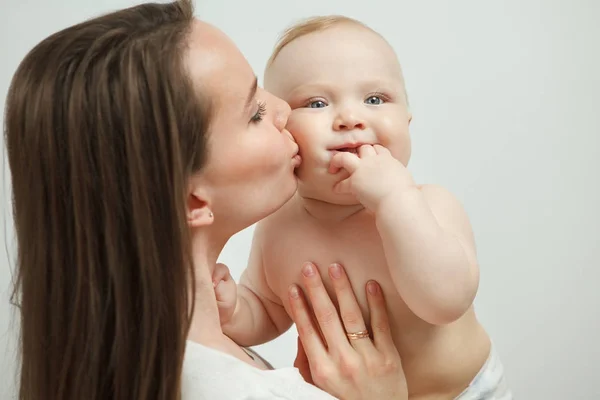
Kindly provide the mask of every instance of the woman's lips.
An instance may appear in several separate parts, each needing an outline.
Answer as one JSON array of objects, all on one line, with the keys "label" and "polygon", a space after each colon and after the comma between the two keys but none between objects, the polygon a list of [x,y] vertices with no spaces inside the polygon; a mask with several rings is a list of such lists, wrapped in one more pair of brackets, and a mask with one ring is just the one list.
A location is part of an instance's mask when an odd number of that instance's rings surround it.
[{"label": "woman's lips", "polygon": [[300,165],[302,161],[301,155],[297,154],[292,157],[292,163],[294,167],[296,167]]}]

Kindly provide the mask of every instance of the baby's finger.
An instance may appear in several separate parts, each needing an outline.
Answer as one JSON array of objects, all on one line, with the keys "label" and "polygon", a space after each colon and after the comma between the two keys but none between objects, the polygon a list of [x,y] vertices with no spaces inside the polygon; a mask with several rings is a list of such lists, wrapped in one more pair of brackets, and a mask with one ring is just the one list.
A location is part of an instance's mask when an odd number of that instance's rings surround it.
[{"label": "baby's finger", "polygon": [[213,272],[212,280],[213,282],[213,287],[216,287],[219,283],[221,281],[227,281],[232,279],[230,273],[229,269],[226,265],[221,263],[217,263]]},{"label": "baby's finger", "polygon": [[221,280],[216,283],[215,288],[215,294],[218,302],[229,302],[235,304],[236,296],[237,296],[236,285],[232,280]]},{"label": "baby's finger", "polygon": [[373,147],[377,154],[382,154],[391,155],[390,150],[385,147],[379,144],[377,144],[373,146]]},{"label": "baby's finger", "polygon": [[330,173],[337,173],[341,168],[347,171],[351,174],[357,169],[360,163],[360,159],[357,155],[347,152],[337,152],[332,158],[330,163],[329,170]]},{"label": "baby's finger", "polygon": [[375,156],[377,153],[373,145],[363,145],[359,147],[358,152],[359,157],[362,159],[367,158],[365,157]]}]

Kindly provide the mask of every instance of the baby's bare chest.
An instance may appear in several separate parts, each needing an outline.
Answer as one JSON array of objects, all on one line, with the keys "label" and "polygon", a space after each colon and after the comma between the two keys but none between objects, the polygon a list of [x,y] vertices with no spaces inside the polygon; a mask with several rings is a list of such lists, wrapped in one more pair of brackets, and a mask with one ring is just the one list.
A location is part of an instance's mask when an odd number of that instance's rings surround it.
[{"label": "baby's bare chest", "polygon": [[308,223],[289,224],[286,228],[276,232],[270,232],[263,246],[263,261],[268,284],[287,309],[287,290],[292,283],[301,284],[301,272],[303,264],[310,261],[318,267],[329,294],[334,295],[327,268],[333,263],[340,263],[347,273],[363,312],[367,310],[365,291],[365,284],[372,279],[380,283],[385,293],[390,295],[389,299],[400,300],[392,281],[380,238],[374,223],[365,223],[342,226],[337,229],[329,227],[327,229]]},{"label": "baby's bare chest", "polygon": [[[389,269],[402,266],[388,266],[381,239],[374,223],[355,224],[351,226],[341,226],[337,229],[324,229],[314,225],[297,221],[267,234],[263,243],[263,265],[268,285],[289,313],[288,288],[293,283],[302,285],[301,269],[305,262],[313,262],[319,269],[330,298],[335,298],[327,268],[334,262],[344,266],[365,319],[366,325],[370,326],[368,307],[365,292],[365,285],[370,280],[376,280],[381,286],[386,302],[393,340],[403,360],[403,367],[410,385],[417,392],[426,394],[463,387],[479,369],[489,350],[485,344],[486,340],[478,329],[471,328],[478,324],[471,311],[457,322],[446,327],[434,327],[422,321],[411,312],[396,289]],[[457,369],[454,348],[465,349],[477,348],[466,355],[461,349],[462,365]]]}]

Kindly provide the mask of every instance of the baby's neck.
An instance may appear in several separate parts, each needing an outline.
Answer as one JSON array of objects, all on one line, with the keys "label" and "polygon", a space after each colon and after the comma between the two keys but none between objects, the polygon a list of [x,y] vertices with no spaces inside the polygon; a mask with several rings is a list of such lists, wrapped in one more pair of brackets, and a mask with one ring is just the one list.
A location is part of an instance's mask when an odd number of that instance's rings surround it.
[{"label": "baby's neck", "polygon": [[364,206],[361,204],[344,205],[326,202],[321,200],[305,197],[297,195],[297,201],[312,218],[326,222],[341,222],[365,210]]}]

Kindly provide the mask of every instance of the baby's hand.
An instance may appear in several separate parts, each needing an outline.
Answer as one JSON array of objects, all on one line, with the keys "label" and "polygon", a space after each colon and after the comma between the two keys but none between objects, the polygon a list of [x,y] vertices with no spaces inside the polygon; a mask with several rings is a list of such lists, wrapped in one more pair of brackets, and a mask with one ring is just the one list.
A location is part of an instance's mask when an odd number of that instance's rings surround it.
[{"label": "baby's hand", "polygon": [[411,175],[404,165],[392,156],[388,149],[380,145],[363,145],[358,150],[358,154],[343,152],[336,153],[331,160],[329,172],[336,173],[341,169],[345,169],[351,176],[335,185],[334,190],[339,193],[353,193],[363,205],[371,211],[375,212],[382,200],[392,193],[404,190],[416,186]]},{"label": "baby's hand", "polygon": [[237,303],[237,287],[236,283],[233,279],[227,266],[221,263],[217,263],[212,277],[219,313],[221,325],[224,325],[230,321],[234,313]]}]

